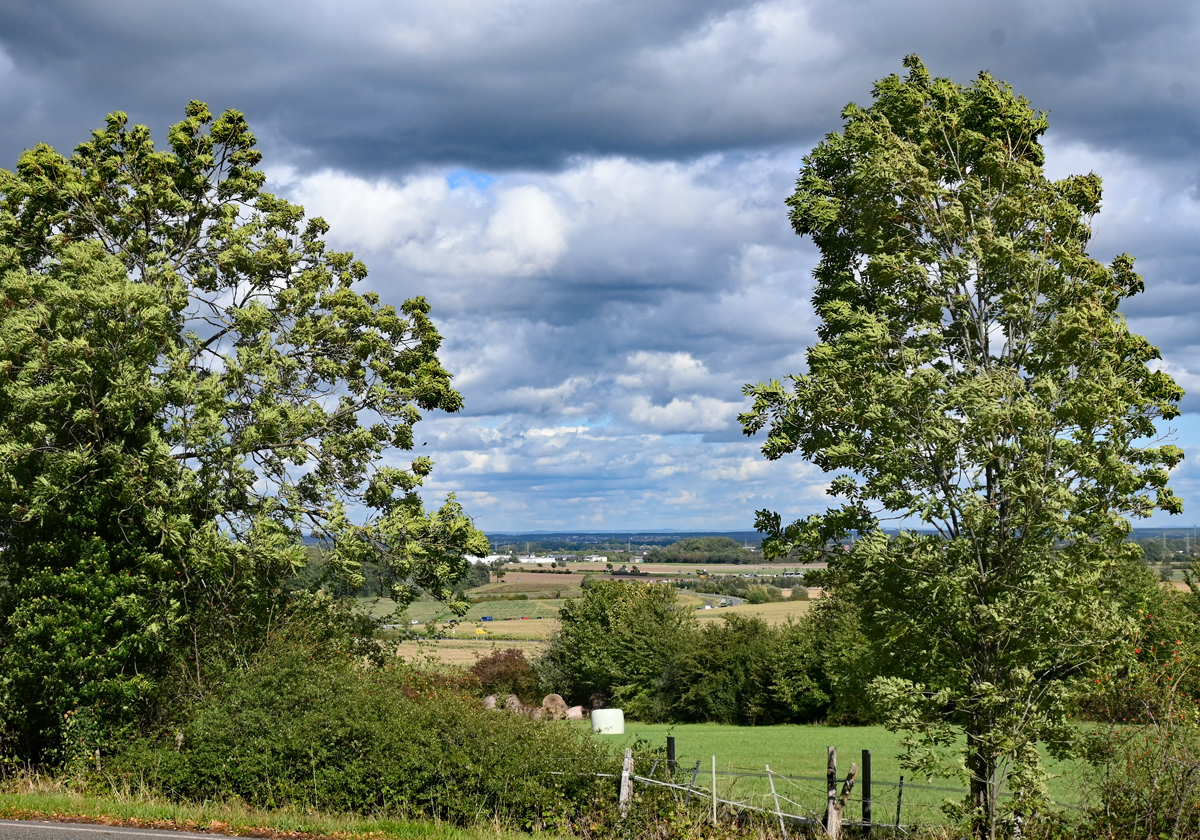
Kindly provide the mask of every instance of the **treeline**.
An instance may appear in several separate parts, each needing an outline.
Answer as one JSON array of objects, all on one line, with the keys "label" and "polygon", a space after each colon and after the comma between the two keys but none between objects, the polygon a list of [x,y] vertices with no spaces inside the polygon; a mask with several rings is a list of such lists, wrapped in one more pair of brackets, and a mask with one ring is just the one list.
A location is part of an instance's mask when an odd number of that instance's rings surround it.
[{"label": "treeline", "polygon": [[761,558],[730,537],[693,537],[679,540],[665,547],[649,551],[645,557],[645,562],[664,563],[718,564],[730,564],[751,563]]},{"label": "treeline", "polygon": [[674,582],[677,588],[698,592],[723,596],[743,598],[751,603],[762,603],[788,600],[784,596],[784,590],[790,589],[792,593],[790,600],[808,600],[808,593],[803,576],[790,576],[760,579],[756,578],[746,578],[730,575],[719,575],[701,579],[679,579]]},{"label": "treeline", "polygon": [[805,617],[775,627],[756,617],[730,614],[715,622],[698,623],[694,610],[681,606],[673,586],[622,581],[594,581],[581,598],[563,605],[559,628],[545,654],[535,664],[543,689],[556,691],[573,704],[619,706],[636,719],[661,722],[710,722],[751,725],[812,722],[863,723],[873,719],[865,700],[867,684],[872,676],[869,648],[853,613],[834,599],[821,600]]}]

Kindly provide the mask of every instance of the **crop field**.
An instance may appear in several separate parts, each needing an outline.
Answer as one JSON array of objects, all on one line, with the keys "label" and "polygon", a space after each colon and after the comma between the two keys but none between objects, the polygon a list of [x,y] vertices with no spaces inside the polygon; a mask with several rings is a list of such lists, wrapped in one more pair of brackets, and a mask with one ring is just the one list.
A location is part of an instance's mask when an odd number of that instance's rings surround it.
[{"label": "crop field", "polygon": [[[879,726],[855,727],[834,727],[819,725],[797,725],[745,727],[710,724],[646,724],[627,721],[625,736],[596,736],[617,748],[632,747],[637,756],[655,748],[664,748],[668,734],[676,738],[677,760],[689,772],[700,761],[697,786],[710,791],[712,783],[712,756],[716,756],[718,772],[717,787],[720,798],[769,807],[770,791],[766,776],[726,775],[742,771],[762,774],[767,764],[774,773],[808,778],[788,780],[775,779],[778,793],[809,811],[823,811],[826,793],[825,778],[828,746],[837,747],[839,778],[844,779],[852,762],[860,763],[862,749],[872,751],[872,793],[874,820],[882,822],[894,819],[899,778],[905,776],[902,806],[902,821],[938,822],[943,819],[939,805],[947,799],[958,801],[962,794],[930,787],[966,789],[961,779],[919,779],[899,766],[899,736]],[[1049,789],[1054,801],[1070,805],[1082,799],[1079,787],[1080,765],[1073,762],[1058,762],[1043,756],[1050,778]],[[848,813],[857,820],[861,806],[861,788],[856,787]]]},{"label": "crop field", "polygon": [[[432,622],[438,623],[440,631],[453,638],[460,638],[469,635],[516,639],[546,640],[558,626],[557,617],[565,599],[537,598],[528,600],[494,601],[473,604],[454,629],[445,624],[456,617],[448,608],[432,599],[422,598],[410,605],[404,616],[405,621],[418,621],[412,628],[424,633]],[[722,615],[737,614],[760,616],[770,625],[782,624],[807,612],[812,602],[792,601],[754,605],[750,604],[707,610],[700,609],[707,600],[689,592],[680,592],[680,604],[695,609],[696,618],[702,622],[718,620]],[[388,599],[360,599],[360,607],[375,618],[390,618],[394,613],[396,604]],[[486,622],[480,619],[489,615],[494,620]]]},{"label": "crop field", "polygon": [[544,595],[559,592],[577,597],[581,592],[581,586],[584,579],[584,575],[532,575],[526,574],[518,576],[508,575],[503,582],[491,583],[469,590],[469,594],[474,597],[497,595],[530,594]]},{"label": "crop field", "polygon": [[[622,565],[652,574],[668,576],[693,575],[704,570],[714,574],[731,574],[764,573],[773,575],[792,574],[802,574],[807,570],[824,568],[825,564],[805,564],[801,565],[776,563],[740,564],[651,563],[632,564],[618,557],[611,561],[611,565],[618,568]],[[567,568],[574,572],[603,572],[606,564],[598,563],[568,563]],[[511,569],[516,568],[514,563],[507,568]]]},{"label": "crop field", "polygon": [[812,602],[808,601],[786,601],[758,605],[750,604],[741,604],[737,606],[698,611],[696,614],[698,619],[703,622],[718,620],[724,615],[733,614],[752,615],[762,618],[770,625],[785,624],[789,619],[798,618],[808,611]]},{"label": "crop field", "polygon": [[500,639],[490,636],[475,638],[462,638],[456,636],[440,640],[399,642],[395,648],[396,654],[407,660],[432,662],[469,668],[478,660],[497,651],[515,648],[523,651],[527,659],[533,659],[544,651],[546,644],[539,640],[522,640]]}]

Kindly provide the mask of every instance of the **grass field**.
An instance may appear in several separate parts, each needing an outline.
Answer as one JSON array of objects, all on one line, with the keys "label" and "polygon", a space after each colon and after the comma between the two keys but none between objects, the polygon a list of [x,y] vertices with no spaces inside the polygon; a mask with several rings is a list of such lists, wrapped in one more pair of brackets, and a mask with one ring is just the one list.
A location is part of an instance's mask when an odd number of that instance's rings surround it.
[{"label": "grass field", "polygon": [[790,618],[797,618],[807,612],[811,605],[811,601],[786,601],[759,605],[747,604],[710,610],[701,610],[696,613],[698,619],[703,622],[717,620],[724,615],[733,614],[754,615],[762,618],[770,625],[784,624]]},{"label": "grass field", "polygon": [[305,808],[257,809],[233,802],[194,804],[181,804],[139,795],[88,796],[68,790],[61,782],[36,780],[27,782],[9,780],[8,786],[21,788],[15,792],[0,792],[0,820],[49,820],[93,823],[106,826],[197,832],[203,831],[221,835],[268,837],[322,836],[354,840],[518,840],[536,837],[542,840],[552,840],[553,836],[546,834],[531,835],[498,827],[484,821],[466,829],[431,821],[416,821],[314,812]]},{"label": "grass field", "polygon": [[[719,797],[764,806],[771,795],[766,777],[723,775],[739,771],[763,773],[765,764],[775,773],[813,778],[795,781],[775,780],[778,792],[812,812],[824,810],[827,747],[837,747],[839,760],[839,777],[844,778],[852,762],[861,762],[861,750],[870,749],[872,756],[874,819],[881,822],[893,819],[896,805],[896,782],[905,774],[902,821],[941,822],[940,804],[947,799],[960,800],[961,793],[921,789],[925,787],[964,788],[960,779],[925,780],[916,778],[899,767],[899,736],[881,727],[833,727],[817,725],[745,727],[704,724],[665,725],[627,722],[625,736],[596,736],[618,748],[635,747],[635,755],[643,751],[633,743],[644,738],[650,748],[665,746],[667,735],[675,736],[678,762],[690,770],[697,760],[701,761],[697,785],[709,791],[712,783],[712,755],[717,757]],[[1078,786],[1078,765],[1047,760],[1051,796],[1058,802],[1074,804],[1082,798]],[[856,788],[850,811],[857,819],[861,805],[861,789]]]},{"label": "grass field", "polygon": [[[477,622],[485,616],[491,616],[498,621],[509,619],[556,619],[564,599],[535,598],[527,600],[501,601],[490,601],[471,605],[467,613],[458,620],[461,622]],[[441,603],[428,598],[422,598],[410,605],[404,613],[404,620],[416,620],[421,626],[431,621],[445,622],[457,617]],[[389,599],[359,599],[360,607],[375,618],[387,618],[395,612],[396,604]]]},{"label": "grass field", "polygon": [[546,643],[539,640],[517,639],[500,639],[489,636],[465,639],[454,637],[442,640],[400,642],[395,649],[397,654],[407,660],[436,662],[468,668],[480,659],[497,651],[513,648],[522,650],[528,659],[532,659],[545,651]]},{"label": "grass field", "polygon": [[[528,600],[488,601],[471,605],[467,613],[459,619],[461,625],[454,635],[461,636],[466,629],[461,624],[476,624],[490,635],[526,639],[548,639],[551,632],[556,628],[559,611],[566,599],[534,597]],[[786,622],[789,617],[798,617],[809,609],[810,602],[793,601],[754,605],[749,604],[708,610],[699,609],[706,603],[715,600],[682,590],[679,595],[679,604],[696,609],[696,617],[702,622],[716,620],[723,615],[735,613],[760,616],[773,625]],[[409,606],[403,617],[404,621],[418,621],[416,629],[423,632],[430,621],[444,624],[455,617],[451,611],[435,600],[423,597]],[[375,618],[384,619],[392,617],[397,606],[389,599],[359,599],[360,607]],[[491,616],[495,621],[481,622],[483,616]]]}]

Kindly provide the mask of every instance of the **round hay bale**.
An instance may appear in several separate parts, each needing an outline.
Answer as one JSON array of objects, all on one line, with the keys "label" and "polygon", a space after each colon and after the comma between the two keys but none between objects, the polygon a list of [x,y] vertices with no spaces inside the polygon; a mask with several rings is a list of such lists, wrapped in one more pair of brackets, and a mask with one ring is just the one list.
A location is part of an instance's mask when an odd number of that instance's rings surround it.
[{"label": "round hay bale", "polygon": [[529,716],[531,720],[537,721],[542,719],[545,714],[545,709],[538,707],[533,707],[529,709]]},{"label": "round hay bale", "polygon": [[542,700],[542,707],[545,711],[547,716],[552,719],[563,719],[566,715],[568,706],[560,695],[551,693]]},{"label": "round hay bale", "polygon": [[519,712],[522,710],[522,706],[521,702],[517,696],[510,694],[505,698],[504,707],[508,710],[514,712]]},{"label": "round hay bale", "polygon": [[493,694],[485,697],[483,701],[485,709],[494,710],[497,708],[498,700],[498,695]]},{"label": "round hay bale", "polygon": [[573,706],[568,709],[566,713],[566,720],[584,720],[584,710],[582,706]]}]

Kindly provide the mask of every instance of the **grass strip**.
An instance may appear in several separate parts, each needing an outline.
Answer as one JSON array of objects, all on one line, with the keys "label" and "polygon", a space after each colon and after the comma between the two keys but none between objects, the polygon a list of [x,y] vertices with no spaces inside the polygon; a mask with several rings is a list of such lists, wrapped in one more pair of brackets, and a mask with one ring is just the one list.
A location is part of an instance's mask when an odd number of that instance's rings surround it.
[{"label": "grass strip", "polygon": [[139,795],[94,796],[63,789],[0,793],[0,820],[40,820],[150,829],[198,832],[279,840],[315,840],[319,838],[337,838],[341,840],[528,840],[535,837],[541,840],[552,840],[552,835],[532,835],[509,830],[489,822],[464,829],[435,821],[414,821],[328,813],[289,808],[267,810],[248,807],[240,803],[181,804]]}]

